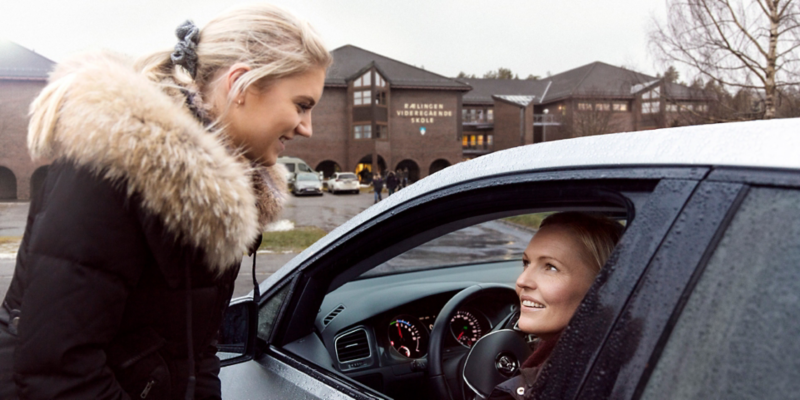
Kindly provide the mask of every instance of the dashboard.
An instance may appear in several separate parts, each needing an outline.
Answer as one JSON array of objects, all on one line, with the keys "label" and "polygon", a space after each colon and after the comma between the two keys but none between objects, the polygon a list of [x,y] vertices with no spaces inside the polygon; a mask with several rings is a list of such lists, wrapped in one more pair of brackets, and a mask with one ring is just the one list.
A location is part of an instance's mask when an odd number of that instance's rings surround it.
[{"label": "dashboard", "polygon": [[[521,270],[519,260],[467,265],[367,278],[350,282],[331,292],[324,299],[315,323],[316,331],[303,339],[284,347],[288,350],[334,372],[341,373],[394,398],[422,398],[419,388],[426,385],[426,367],[430,333],[441,309],[452,297],[464,288],[480,283],[498,283],[512,288]],[[462,355],[476,342],[514,311],[518,304],[507,299],[481,297],[462,304],[447,325],[448,330],[443,345],[443,357]]]}]

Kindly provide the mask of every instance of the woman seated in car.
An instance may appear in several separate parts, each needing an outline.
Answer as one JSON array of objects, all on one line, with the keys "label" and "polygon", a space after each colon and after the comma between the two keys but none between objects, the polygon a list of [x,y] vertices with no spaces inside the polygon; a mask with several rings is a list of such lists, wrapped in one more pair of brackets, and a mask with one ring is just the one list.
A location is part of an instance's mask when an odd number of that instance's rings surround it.
[{"label": "woman seated in car", "polygon": [[548,216],[541,224],[540,228],[530,241],[523,255],[523,270],[516,282],[516,291],[520,299],[521,307],[518,327],[524,332],[535,335],[539,340],[533,353],[522,365],[522,374],[497,386],[491,395],[490,399],[501,399],[506,398],[525,399],[533,397],[530,388],[549,357],[557,342],[600,270],[607,260],[622,234],[623,228],[620,224],[610,219],[577,212],[564,212]]}]

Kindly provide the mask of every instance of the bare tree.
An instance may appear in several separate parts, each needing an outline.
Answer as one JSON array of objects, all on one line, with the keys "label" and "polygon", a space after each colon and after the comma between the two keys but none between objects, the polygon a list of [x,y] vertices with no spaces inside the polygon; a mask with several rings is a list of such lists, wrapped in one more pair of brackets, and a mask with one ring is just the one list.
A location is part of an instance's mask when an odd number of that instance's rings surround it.
[{"label": "bare tree", "polygon": [[744,90],[764,96],[764,107],[763,118],[770,119],[776,117],[776,96],[783,88],[799,84],[800,60],[800,7],[797,0],[667,0],[668,16],[666,25],[656,21],[654,30],[650,32],[650,44],[663,61],[685,65],[706,78],[724,87],[730,87],[736,92]]}]

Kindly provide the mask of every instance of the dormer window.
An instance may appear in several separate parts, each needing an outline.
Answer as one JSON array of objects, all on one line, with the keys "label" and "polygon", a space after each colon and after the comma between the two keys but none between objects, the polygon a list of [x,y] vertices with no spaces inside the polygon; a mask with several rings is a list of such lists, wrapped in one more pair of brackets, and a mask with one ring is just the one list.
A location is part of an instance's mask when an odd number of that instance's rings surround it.
[{"label": "dormer window", "polygon": [[354,87],[367,87],[371,86],[371,71],[367,71],[366,73],[357,79],[356,79],[354,83]]},{"label": "dormer window", "polygon": [[386,84],[384,80],[380,74],[376,73],[376,87],[385,87],[386,85]]}]

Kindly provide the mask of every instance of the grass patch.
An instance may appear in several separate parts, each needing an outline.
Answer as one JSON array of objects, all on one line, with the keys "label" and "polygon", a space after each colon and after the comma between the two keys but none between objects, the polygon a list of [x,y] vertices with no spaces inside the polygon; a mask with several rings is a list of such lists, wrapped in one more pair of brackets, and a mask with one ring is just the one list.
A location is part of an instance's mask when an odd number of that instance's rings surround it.
[{"label": "grass patch", "polygon": [[317,227],[297,227],[296,229],[288,231],[268,232],[263,233],[262,241],[258,250],[266,250],[278,252],[290,251],[295,252],[299,252],[310,246],[315,242],[327,234],[327,232]]},{"label": "grass patch", "polygon": [[21,242],[22,237],[16,236],[0,236],[0,245],[10,243],[17,243]]},{"label": "grass patch", "polygon": [[534,229],[538,229],[543,219],[554,213],[552,212],[547,212],[543,213],[539,213],[519,215],[505,218],[503,219],[506,221],[523,226]]}]

